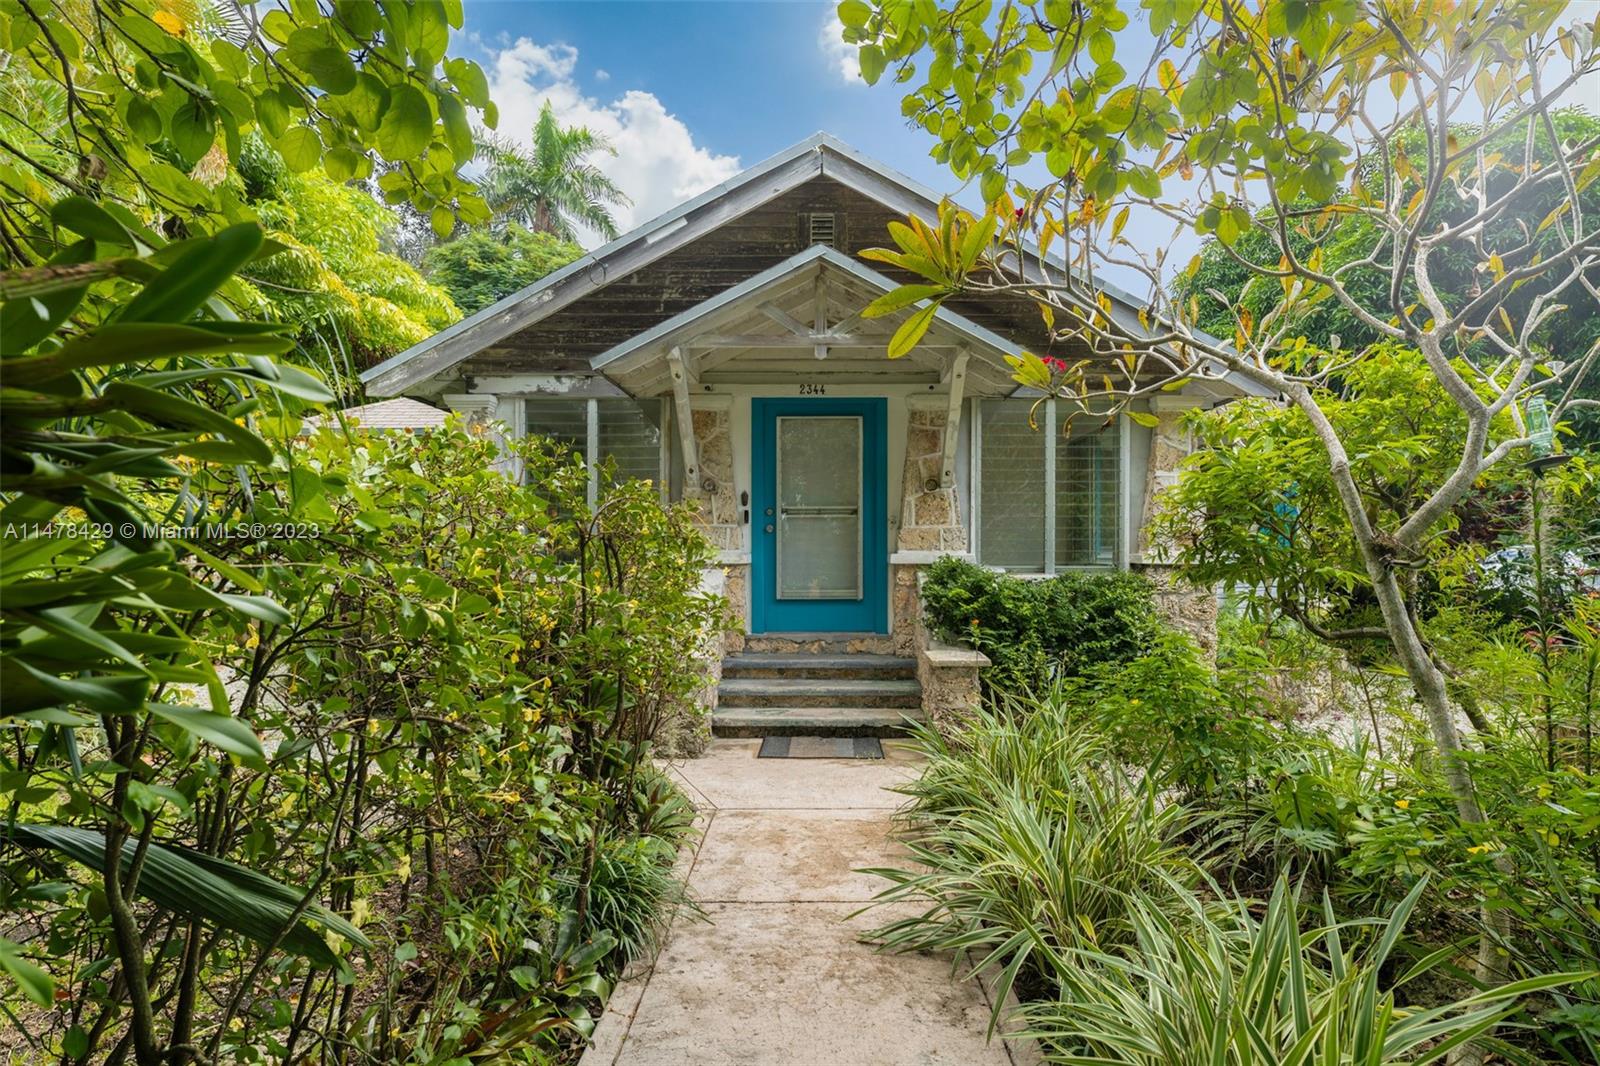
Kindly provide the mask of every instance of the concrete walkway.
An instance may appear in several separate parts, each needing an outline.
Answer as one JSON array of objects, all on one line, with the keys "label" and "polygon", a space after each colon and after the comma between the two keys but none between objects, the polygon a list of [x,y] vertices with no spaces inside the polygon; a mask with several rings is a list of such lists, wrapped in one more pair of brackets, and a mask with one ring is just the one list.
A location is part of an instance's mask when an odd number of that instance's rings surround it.
[{"label": "concrete walkway", "polygon": [[903,798],[884,790],[915,775],[917,765],[905,749],[890,743],[883,761],[756,759],[758,740],[721,740],[702,758],[675,765],[674,772],[700,809],[703,837],[689,863],[689,891],[707,912],[708,922],[680,914],[653,964],[638,965],[617,987],[581,1066],[1022,1066],[1036,1061],[1029,1046],[984,1041],[990,1006],[978,981],[954,981],[950,958],[879,954],[856,937],[893,917],[888,909],[848,918],[887,883],[855,872],[854,868],[904,864],[903,854],[890,838],[892,814]]}]

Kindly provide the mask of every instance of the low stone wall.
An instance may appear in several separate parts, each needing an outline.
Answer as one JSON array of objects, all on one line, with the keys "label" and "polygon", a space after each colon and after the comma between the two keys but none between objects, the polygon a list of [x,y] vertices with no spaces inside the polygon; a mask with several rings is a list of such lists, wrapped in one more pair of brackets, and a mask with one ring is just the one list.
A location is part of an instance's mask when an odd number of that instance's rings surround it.
[{"label": "low stone wall", "polygon": [[1144,574],[1151,582],[1155,608],[1162,621],[1171,627],[1191,637],[1207,657],[1215,658],[1217,647],[1218,598],[1212,589],[1192,585],[1182,580],[1175,567],[1165,564],[1144,562],[1132,564],[1131,570]]},{"label": "low stone wall", "polygon": [[988,657],[973,648],[946,644],[930,638],[917,650],[917,675],[922,688],[922,707],[929,721],[944,736],[953,736],[962,730],[978,707],[981,699],[979,672],[990,664]]},{"label": "low stone wall", "polygon": [[[668,758],[691,758],[702,754],[710,744],[712,716],[716,708],[726,637],[725,630],[706,633],[699,646],[690,652],[700,674],[700,683],[687,699],[663,709],[653,739],[656,754]],[[728,573],[723,567],[713,566],[702,572],[700,591],[702,595],[728,597]]]}]

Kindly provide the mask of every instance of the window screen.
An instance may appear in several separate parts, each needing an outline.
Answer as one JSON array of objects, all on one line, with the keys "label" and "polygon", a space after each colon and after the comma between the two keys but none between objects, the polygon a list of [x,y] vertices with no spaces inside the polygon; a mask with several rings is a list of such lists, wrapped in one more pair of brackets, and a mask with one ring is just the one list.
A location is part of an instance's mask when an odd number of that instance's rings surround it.
[{"label": "window screen", "polygon": [[[593,471],[599,461],[614,459],[616,481],[641,479],[658,485],[661,479],[662,417],[664,406],[659,400],[619,398],[600,399],[537,397],[524,400],[524,425],[527,434],[551,438],[584,458]],[[595,420],[598,456],[588,454],[590,417]],[[590,495],[592,503],[597,488],[592,474]]]},{"label": "window screen", "polygon": [[[979,507],[979,540],[985,565],[1029,571],[1042,571],[1044,562],[1045,430],[1029,426],[1030,402],[985,402],[983,406],[980,447],[982,468]],[[1045,406],[1039,405],[1038,414],[1042,418]]]},{"label": "window screen", "polygon": [[[976,501],[979,559],[984,565],[1040,574],[1073,567],[1107,567],[1117,565],[1120,531],[1120,426],[1079,417],[1065,425],[1065,404],[1018,399],[982,401],[978,440],[979,490]],[[1038,426],[1028,424],[1031,410]]]},{"label": "window screen", "polygon": [[655,400],[606,399],[597,401],[600,458],[615,460],[615,478],[620,481],[637,479],[659,484],[661,480],[662,403]]},{"label": "window screen", "polygon": [[579,453],[585,451],[587,436],[587,401],[581,399],[529,398],[524,401],[524,419],[525,431],[528,435],[548,437]]},{"label": "window screen", "polygon": [[1120,509],[1118,505],[1120,436],[1117,425],[1103,426],[1097,420],[1073,419],[1065,434],[1056,432],[1056,511],[1055,562],[1057,568],[1115,566]]}]

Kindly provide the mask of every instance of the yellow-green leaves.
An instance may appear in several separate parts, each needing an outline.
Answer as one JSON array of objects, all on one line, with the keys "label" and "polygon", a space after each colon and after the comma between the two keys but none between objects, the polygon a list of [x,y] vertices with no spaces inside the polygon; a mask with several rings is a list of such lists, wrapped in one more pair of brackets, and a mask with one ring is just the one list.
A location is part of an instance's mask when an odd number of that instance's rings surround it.
[{"label": "yellow-green leaves", "polygon": [[899,327],[889,342],[887,352],[891,359],[900,357],[910,352],[926,333],[939,309],[939,304],[935,301],[918,310]]},{"label": "yellow-green leaves", "polygon": [[1000,220],[992,210],[978,219],[946,200],[940,205],[937,229],[913,214],[904,222],[890,222],[888,230],[899,249],[874,248],[861,251],[862,258],[889,263],[927,279],[927,283],[905,285],[873,301],[863,313],[863,317],[877,317],[898,311],[922,299],[932,298],[935,302],[918,310],[897,329],[887,349],[892,359],[911,351],[927,332],[943,296],[960,287],[967,274],[979,266],[994,239]]},{"label": "yellow-green leaves", "polygon": [[888,292],[871,303],[861,312],[862,318],[876,318],[899,310],[923,299],[937,296],[947,291],[944,286],[933,284],[909,284]]}]

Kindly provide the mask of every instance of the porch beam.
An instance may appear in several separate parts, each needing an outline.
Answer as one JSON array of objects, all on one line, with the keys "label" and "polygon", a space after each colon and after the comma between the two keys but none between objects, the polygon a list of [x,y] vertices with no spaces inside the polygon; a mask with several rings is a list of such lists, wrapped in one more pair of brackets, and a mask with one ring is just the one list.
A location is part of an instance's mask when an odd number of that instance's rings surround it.
[{"label": "porch beam", "polygon": [[[705,334],[694,337],[690,342],[697,348],[759,347],[774,348],[813,348],[819,344],[834,347],[885,347],[888,338],[884,336],[841,335],[833,332],[826,332],[798,336],[790,334]],[[919,347],[953,347],[936,343]]]},{"label": "porch beam", "polygon": [[682,349],[674,347],[669,350],[666,358],[668,364],[683,456],[686,491],[691,495],[699,490],[700,468],[689,390],[690,377]]},{"label": "porch beam", "polygon": [[969,353],[965,347],[959,349],[950,362],[949,375],[949,394],[943,446],[941,470],[941,488],[948,489],[954,487],[956,476],[956,452]]},{"label": "porch beam", "polygon": [[771,303],[762,303],[759,307],[760,312],[789,331],[793,335],[807,337],[812,333],[812,329],[777,306]]}]

